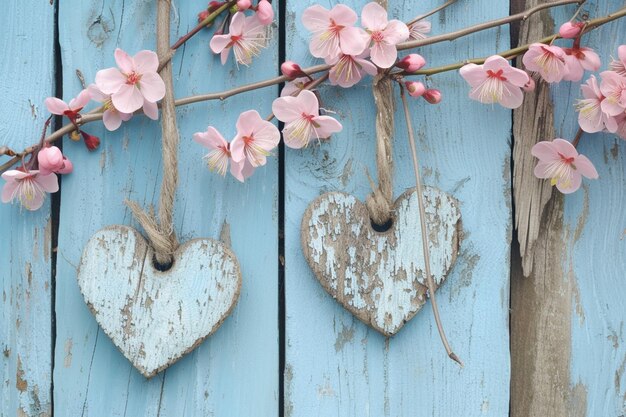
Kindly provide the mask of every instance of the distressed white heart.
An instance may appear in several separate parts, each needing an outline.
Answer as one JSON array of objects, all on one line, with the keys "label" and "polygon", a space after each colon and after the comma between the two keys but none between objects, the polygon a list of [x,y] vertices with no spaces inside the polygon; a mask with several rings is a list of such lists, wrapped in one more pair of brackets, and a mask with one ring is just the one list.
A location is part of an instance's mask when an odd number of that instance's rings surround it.
[{"label": "distressed white heart", "polygon": [[[327,292],[358,318],[386,336],[395,335],[425,304],[427,289],[425,279],[419,211],[415,192],[412,188],[395,201],[392,227],[383,232],[377,232],[372,227],[366,206],[352,195],[336,192],[323,194],[311,203],[305,212],[301,226],[301,241],[305,257],[315,275]],[[459,243],[460,213],[457,200],[437,189],[425,186],[424,198],[429,234],[431,269],[437,288],[444,281],[456,259]]]},{"label": "distressed white heart", "polygon": [[223,243],[209,239],[195,239],[182,244],[174,255],[174,263],[169,270],[162,272],[153,267],[153,251],[142,236],[133,228],[117,225],[99,230],[89,241],[83,252],[78,275],[78,283],[86,302],[103,330],[131,363],[148,379],[167,367],[200,344],[206,337],[215,332],[236,305],[241,286],[241,275],[236,257]]}]

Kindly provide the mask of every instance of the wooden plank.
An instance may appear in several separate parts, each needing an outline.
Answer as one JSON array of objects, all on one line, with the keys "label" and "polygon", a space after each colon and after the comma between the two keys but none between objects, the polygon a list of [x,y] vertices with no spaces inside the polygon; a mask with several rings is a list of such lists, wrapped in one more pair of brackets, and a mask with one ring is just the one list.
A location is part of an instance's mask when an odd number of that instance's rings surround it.
[{"label": "wooden plank", "polygon": [[[76,173],[64,186],[60,224],[57,316],[58,326],[55,378],[55,410],[58,416],[200,416],[276,415],[278,407],[277,244],[277,163],[274,157],[244,185],[231,178],[223,179],[207,170],[202,160],[205,151],[192,140],[192,134],[213,124],[227,136],[234,135],[235,121],[239,113],[252,107],[269,111],[276,90],[272,88],[221,102],[197,104],[178,110],[178,124],[181,135],[179,154],[180,181],[175,210],[175,223],[181,242],[196,238],[218,238],[224,219],[230,224],[233,250],[240,263],[243,280],[241,296],[238,305],[219,330],[191,353],[159,375],[147,380],[135,370],[99,328],[84,302],[76,281],[76,269],[86,242],[98,229],[113,224],[136,225],[122,201],[128,197],[145,205],[156,201],[160,182],[160,124],[137,116],[117,132],[109,133],[94,124],[85,129],[102,138],[101,150],[88,154],[81,143],[71,143],[66,150],[75,161]],[[74,23],[61,26],[60,40],[63,51],[64,91],[68,97],[80,90],[74,71],[79,68],[88,80],[93,80],[97,69],[114,66],[113,51],[118,46],[130,52],[156,48],[154,31],[156,7],[155,2],[95,1],[68,0],[61,3],[60,21]],[[273,39],[251,68],[237,67],[232,60],[224,67],[208,50],[209,34],[200,33],[176,55],[173,63],[176,97],[222,89],[276,75],[277,47],[276,30]],[[194,2],[174,2],[173,40],[195,25],[198,4]]]},{"label": "wooden plank", "polygon": [[[514,277],[512,287],[512,345],[513,381],[511,401],[512,417],[559,415],[582,417],[626,415],[626,347],[623,330],[624,314],[622,295],[626,290],[624,275],[626,268],[626,244],[624,238],[626,227],[626,214],[620,209],[626,202],[624,190],[626,154],[624,144],[620,139],[608,134],[584,134],[578,148],[594,162],[600,175],[598,181],[586,181],[582,189],[573,195],[553,197],[547,207],[541,225],[543,231],[538,239],[532,274],[529,278]],[[572,139],[577,129],[576,113],[571,110],[575,99],[580,97],[579,83],[564,83],[552,89],[556,137]],[[585,37],[584,43],[593,48],[601,55],[605,69],[622,41],[620,37],[626,30],[626,22],[622,20],[605,26]],[[621,0],[587,1],[583,10],[592,17],[605,15],[624,6]],[[574,7],[552,12],[556,26],[571,17]]]},{"label": "wooden plank", "polygon": [[[460,201],[464,237],[456,264],[438,292],[442,317],[455,350],[467,365],[463,369],[447,358],[441,345],[429,305],[423,309],[393,338],[387,339],[370,329],[336,303],[322,288],[305,262],[300,245],[300,222],[307,205],[322,192],[340,190],[354,195],[362,201],[370,191],[364,168],[375,174],[374,105],[371,90],[371,79],[350,91],[326,86],[321,88],[322,106],[336,112],[345,129],[331,140],[300,151],[286,150],[286,328],[285,415],[303,417],[322,415],[347,417],[380,416],[509,416],[509,357],[508,334],[509,282],[509,248],[511,233],[510,184],[510,112],[498,107],[483,106],[467,99],[468,87],[457,73],[434,76],[429,83],[442,89],[445,102],[435,108],[420,100],[411,102],[425,182],[450,194]],[[431,65],[444,64],[509,48],[509,37],[506,29],[492,30],[457,41],[420,50]],[[470,2],[460,2],[433,20],[433,33],[440,33],[509,14],[509,3],[477,0]],[[317,62],[307,54],[308,35],[300,20],[303,10],[315,1],[287,2],[287,58],[306,66]],[[403,116],[399,114],[396,121],[395,164],[395,196],[399,195],[414,184]],[[440,4],[436,1],[389,1],[390,15],[407,20]],[[366,0],[345,2],[360,11]],[[335,2],[324,2],[324,7],[331,7]]]},{"label": "wooden plank", "polygon": [[[50,392],[52,367],[51,298],[51,247],[50,198],[39,211],[31,212],[20,208],[19,203],[12,205],[0,204],[0,278],[2,289],[0,301],[0,366],[3,370],[0,385],[0,416],[49,416],[51,412],[51,397]],[[45,98],[54,94],[54,5],[43,2],[33,3],[9,2],[0,16],[0,24],[3,29],[3,58],[0,62],[0,89],[3,99],[0,105],[0,142],[18,151],[37,141],[48,114],[43,102]],[[0,157],[0,164],[9,159]]]}]

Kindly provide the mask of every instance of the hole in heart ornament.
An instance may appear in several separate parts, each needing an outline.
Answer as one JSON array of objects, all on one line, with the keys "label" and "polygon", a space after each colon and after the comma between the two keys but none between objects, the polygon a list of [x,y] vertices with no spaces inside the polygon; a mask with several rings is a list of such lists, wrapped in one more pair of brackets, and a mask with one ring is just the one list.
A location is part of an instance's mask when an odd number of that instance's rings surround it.
[{"label": "hole in heart ornament", "polygon": [[153,261],[153,250],[135,229],[119,224],[99,230],[87,243],[82,256],[78,276],[78,284],[86,302],[101,327],[128,360],[146,377],[150,378],[176,361],[199,345],[205,338],[216,331],[235,306],[240,293],[241,279],[239,264],[230,249],[220,242],[210,239],[195,239],[182,244],[173,255],[174,261],[170,269],[162,272],[155,268]]},{"label": "hole in heart ornament", "polygon": [[[322,194],[307,207],[301,225],[301,242],[305,258],[324,289],[344,307],[362,321],[386,336],[395,335],[422,307],[426,301],[427,288],[425,278],[418,204],[415,191],[411,189],[400,196],[394,203],[393,225],[386,232],[378,232],[373,229],[366,206],[354,196],[340,192]],[[424,187],[425,212],[429,226],[429,244],[431,260],[431,271],[437,287],[442,284],[455,261],[458,253],[461,218],[458,201],[440,190],[430,187]]]}]

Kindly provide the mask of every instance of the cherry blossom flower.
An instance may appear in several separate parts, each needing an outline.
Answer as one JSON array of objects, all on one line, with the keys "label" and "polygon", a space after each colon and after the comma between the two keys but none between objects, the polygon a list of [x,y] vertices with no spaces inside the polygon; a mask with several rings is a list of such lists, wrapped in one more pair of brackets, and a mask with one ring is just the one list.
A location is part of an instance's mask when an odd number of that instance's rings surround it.
[{"label": "cherry blossom flower", "polygon": [[575,105],[576,112],[579,112],[578,119],[579,124],[582,130],[586,132],[593,133],[603,131],[605,128],[611,132],[617,131],[617,123],[615,119],[602,111],[602,101],[605,99],[598,85],[596,77],[592,75],[581,87],[584,99],[578,100]]},{"label": "cherry blossom flower", "polygon": [[261,0],[258,2],[256,15],[261,23],[266,26],[272,23],[274,18],[274,12],[271,4],[266,0]]},{"label": "cherry blossom flower", "polygon": [[358,18],[357,14],[350,8],[342,4],[338,4],[329,10],[319,5],[315,5],[310,7],[305,10],[302,16],[302,21],[305,27],[313,33],[309,46],[310,52],[314,57],[328,59],[336,59],[340,54],[355,55],[359,55],[366,49],[369,36],[363,30],[354,26]]},{"label": "cherry blossom flower", "polygon": [[43,147],[38,153],[37,157],[40,175],[47,175],[51,173],[68,174],[72,172],[73,166],[71,162],[64,156],[59,148],[55,146]]},{"label": "cherry blossom flower", "polygon": [[252,58],[258,56],[260,52],[265,46],[266,40],[265,29],[263,24],[256,15],[246,17],[243,12],[238,12],[233,15],[231,20],[228,34],[220,35],[214,35],[210,42],[210,47],[213,52],[221,54],[221,62],[224,66],[228,58],[230,50],[233,49],[234,55],[237,63],[248,66],[252,63]]},{"label": "cherry blossom flower", "polygon": [[118,68],[110,68],[98,71],[95,78],[95,83],[103,94],[111,95],[112,104],[120,112],[129,114],[141,108],[145,101],[155,103],[163,98],[165,94],[165,84],[157,72],[159,63],[157,54],[148,50],[142,50],[132,57],[122,50],[117,48],[114,55]]},{"label": "cherry blossom flower", "polygon": [[254,171],[254,167],[245,159],[240,162],[233,162],[229,144],[217,130],[213,127],[209,126],[206,132],[198,132],[193,135],[193,140],[211,151],[203,158],[207,160],[208,167],[212,171],[217,171],[218,174],[225,176],[230,160],[230,172],[239,182],[244,182]]},{"label": "cherry blossom flower", "polygon": [[580,33],[585,23],[579,22],[566,22],[559,28],[559,34],[562,38],[569,39],[577,37]]},{"label": "cherry blossom flower", "polygon": [[417,71],[423,67],[426,63],[425,59],[421,55],[413,53],[415,54],[410,54],[406,56],[397,62],[395,66],[402,69],[407,72],[410,73]]},{"label": "cherry blossom flower", "polygon": [[19,170],[11,170],[4,172],[1,176],[6,182],[2,189],[1,202],[6,203],[16,200],[25,208],[32,211],[39,209],[43,204],[47,193],[57,192],[59,188],[57,176],[53,173],[46,174],[42,174],[37,170],[33,170],[26,172]]},{"label": "cherry blossom flower", "polygon": [[[103,104],[104,110],[102,119],[103,123],[107,130],[114,131],[118,129],[123,121],[127,121],[132,117],[133,113],[122,113],[116,109],[112,102],[110,94],[105,94],[94,84],[90,84],[87,89],[92,99]],[[155,103],[154,105],[157,109],[156,118],[154,114],[145,111],[147,101],[144,100],[144,113],[149,117],[155,121],[158,117],[158,108]],[[152,106],[148,108],[152,111]]]},{"label": "cherry blossom flower", "polygon": [[342,125],[331,116],[319,116],[319,103],[316,95],[312,92],[304,89],[297,97],[282,97],[275,99],[272,105],[272,111],[278,119],[286,124],[282,132],[285,143],[288,147],[298,149],[307,146],[312,138],[318,139],[327,138],[332,134],[342,130]]},{"label": "cherry blossom flower", "polygon": [[372,44],[370,50],[370,54],[372,62],[381,68],[390,68],[395,62],[397,58],[397,50],[396,45],[408,39],[409,35],[409,30],[405,23],[395,19],[389,21],[386,9],[374,2],[370,2],[364,6],[361,16],[362,24],[369,34]]},{"label": "cherry blossom flower", "polygon": [[409,25],[409,30],[410,34],[409,35],[410,39],[418,40],[427,38],[427,34],[431,32],[431,22],[423,20],[418,21],[413,23]]},{"label": "cherry blossom flower", "polygon": [[512,67],[506,59],[498,55],[494,55],[486,59],[484,65],[477,65],[472,63],[464,65],[460,70],[460,75],[469,83],[472,88],[469,94],[469,97],[482,103],[498,103],[507,108],[517,108],[522,104],[523,98],[522,88],[529,82],[529,77],[527,73],[519,69]]},{"label": "cherry blossom flower", "polygon": [[234,162],[241,163],[245,158],[253,168],[254,167],[265,165],[267,156],[270,155],[270,151],[276,147],[280,140],[280,133],[274,124],[261,118],[260,114],[255,110],[249,110],[241,114],[238,119],[236,124],[237,134],[230,144],[231,155]]},{"label": "cherry blossom flower", "polygon": [[583,77],[585,70],[592,71],[596,71],[600,68],[601,64],[599,56],[592,49],[584,47],[576,47],[572,48],[565,48],[565,61],[567,68],[567,73],[563,78],[564,80],[571,81],[580,81]]},{"label": "cherry blossom flower", "polygon": [[600,74],[601,79],[600,90],[606,99],[602,101],[601,107],[603,112],[610,116],[615,116],[626,111],[626,77],[622,77],[618,73],[611,71],[605,71]]},{"label": "cherry blossom flower", "polygon": [[562,48],[552,45],[548,45],[540,43],[535,43],[530,45],[529,49],[524,55],[522,60],[526,68],[531,71],[539,73],[542,78],[549,83],[560,82],[567,73],[568,69],[565,63],[565,53]]},{"label": "cherry blossom flower", "polygon": [[610,70],[615,72],[622,76],[626,76],[626,45],[622,45],[618,47],[618,59],[614,59],[610,64]]},{"label": "cherry blossom flower", "polygon": [[369,61],[365,59],[370,52],[366,50],[362,54],[356,56],[344,54],[339,55],[333,59],[326,60],[326,63],[333,66],[329,72],[329,79],[331,84],[340,86],[344,88],[348,88],[358,83],[363,77],[365,73],[372,75],[376,75],[378,71],[377,67]]},{"label": "cherry blossom flower", "polygon": [[558,138],[551,141],[542,141],[535,144],[531,150],[531,154],[539,159],[539,161],[534,170],[535,176],[541,179],[550,179],[552,185],[556,185],[557,189],[564,194],[569,194],[579,189],[582,181],[582,176],[591,179],[598,179],[598,174],[592,162],[585,156],[578,153],[576,149],[569,141]]},{"label": "cherry blossom flower", "polygon": [[85,89],[80,92],[78,96],[70,100],[69,104],[58,98],[53,97],[49,97],[45,99],[44,103],[50,113],[68,117],[72,122],[76,122],[77,117],[79,116],[79,112],[87,105],[90,100],[90,96],[87,90]]}]

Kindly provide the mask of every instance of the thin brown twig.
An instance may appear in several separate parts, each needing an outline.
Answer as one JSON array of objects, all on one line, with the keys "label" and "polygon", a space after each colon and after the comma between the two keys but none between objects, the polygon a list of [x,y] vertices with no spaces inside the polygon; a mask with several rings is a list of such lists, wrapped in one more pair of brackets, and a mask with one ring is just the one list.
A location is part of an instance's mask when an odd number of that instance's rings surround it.
[{"label": "thin brown twig", "polygon": [[448,0],[443,4],[435,8],[424,14],[418,16],[413,19],[407,23],[407,26],[431,16],[436,13],[444,9],[457,2],[459,0]]},{"label": "thin brown twig", "polygon": [[410,145],[413,165],[416,182],[416,191],[420,216],[420,223],[426,279],[433,312],[438,331],[442,342],[449,357],[463,367],[463,363],[459,357],[454,353],[446,337],[441,320],[435,293],[436,289],[433,277],[430,268],[430,263],[429,244],[428,239],[429,233],[427,224],[423,198],[423,190],[419,168],[419,162],[417,154],[414,136],[408,104],[402,84],[398,83],[400,87],[400,92],[408,133],[408,140]]},{"label": "thin brown twig", "polygon": [[545,9],[571,4],[581,4],[586,0],[561,0],[553,2],[541,4],[516,14],[482,23],[449,33],[430,37],[423,39],[414,40],[402,43],[396,47],[399,51],[437,43],[445,41],[451,41],[464,36],[477,32],[518,21],[525,21],[533,14]]},{"label": "thin brown twig", "polygon": [[584,133],[584,131],[579,127],[577,132],[572,142],[572,145],[576,148],[578,145],[581,138]]}]

